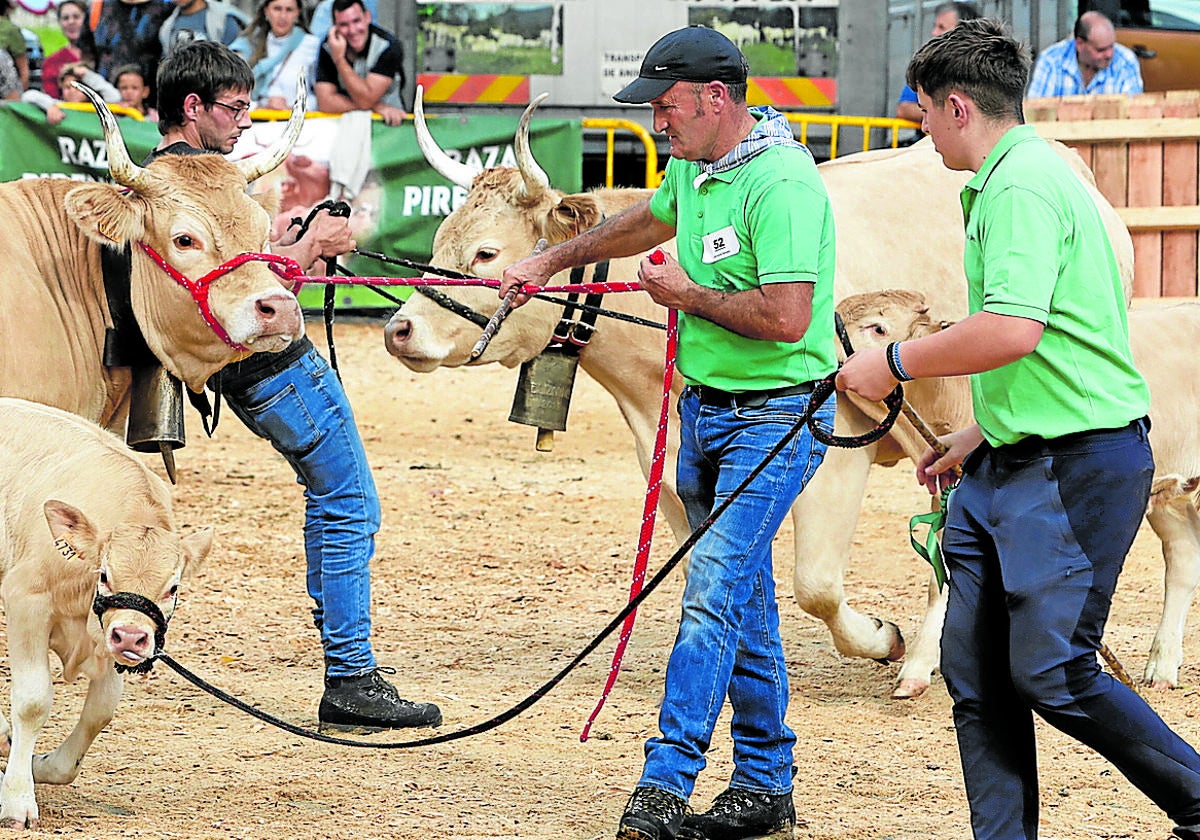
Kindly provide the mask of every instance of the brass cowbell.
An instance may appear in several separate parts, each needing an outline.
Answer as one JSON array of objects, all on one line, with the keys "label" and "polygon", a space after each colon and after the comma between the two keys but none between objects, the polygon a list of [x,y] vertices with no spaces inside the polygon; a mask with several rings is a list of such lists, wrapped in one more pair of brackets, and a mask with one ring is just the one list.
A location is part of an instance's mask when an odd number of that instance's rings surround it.
[{"label": "brass cowbell", "polygon": [[572,391],[579,360],[577,352],[553,345],[521,366],[509,420],[515,422],[537,427],[536,450],[546,452],[553,450],[553,431],[565,431]]},{"label": "brass cowbell", "polygon": [[173,451],[185,445],[182,383],[160,365],[136,365],[131,368],[132,380],[126,438],[127,445],[136,451],[149,453],[158,452],[162,455],[167,474],[172,484],[177,483]]}]

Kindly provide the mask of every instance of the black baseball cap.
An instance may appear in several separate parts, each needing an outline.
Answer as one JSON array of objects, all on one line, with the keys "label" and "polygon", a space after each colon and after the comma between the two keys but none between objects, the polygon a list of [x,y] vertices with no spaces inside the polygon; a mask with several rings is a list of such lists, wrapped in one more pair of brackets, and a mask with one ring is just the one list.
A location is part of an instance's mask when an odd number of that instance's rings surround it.
[{"label": "black baseball cap", "polygon": [[716,30],[697,25],[674,31],[661,38],[648,50],[642,63],[638,77],[612,97],[618,102],[644,104],[662,95],[678,81],[745,83],[747,79],[745,59],[734,43]]}]

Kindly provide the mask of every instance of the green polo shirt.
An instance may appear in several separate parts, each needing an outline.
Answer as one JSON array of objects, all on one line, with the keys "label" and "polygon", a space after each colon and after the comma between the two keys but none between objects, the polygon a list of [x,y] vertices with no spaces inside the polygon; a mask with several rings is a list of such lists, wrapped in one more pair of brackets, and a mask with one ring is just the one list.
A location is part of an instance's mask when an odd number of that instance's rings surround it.
[{"label": "green polo shirt", "polygon": [[686,382],[732,391],[771,389],[823,378],[836,369],[833,331],[834,225],[829,199],[811,156],[803,148],[774,145],[733,169],[711,175],[697,187],[693,183],[701,171],[697,163],[675,159],[668,161],[664,180],[651,199],[651,210],[657,219],[675,228],[679,262],[692,280],[702,286],[737,293],[771,283],[807,282],[815,284],[810,326],[801,341],[790,343],[746,338],[698,316],[679,313],[678,367]]},{"label": "green polo shirt", "polygon": [[1005,133],[960,195],[966,230],[964,261],[970,310],[1027,318],[1046,325],[1035,351],[1016,362],[971,377],[974,412],[985,438],[994,445],[1013,443],[1032,434],[1048,438],[1087,430],[1119,428],[1148,413],[1149,387],[1135,368],[1129,344],[1126,305],[1118,265],[1095,202],[1071,167],[1029,126],[1016,126]]}]

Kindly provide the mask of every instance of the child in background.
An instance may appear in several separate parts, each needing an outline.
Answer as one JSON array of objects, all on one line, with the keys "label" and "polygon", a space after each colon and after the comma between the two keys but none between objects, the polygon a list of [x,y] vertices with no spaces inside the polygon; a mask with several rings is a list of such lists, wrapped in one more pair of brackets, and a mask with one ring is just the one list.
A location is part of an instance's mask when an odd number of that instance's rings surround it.
[{"label": "child in background", "polygon": [[64,110],[59,107],[59,102],[83,103],[88,101],[86,95],[72,84],[77,81],[93,89],[106,103],[114,104],[120,100],[120,93],[100,75],[83,62],[74,62],[63,67],[56,80],[61,94],[61,99],[57,99],[41,90],[31,89],[24,91],[21,95],[21,101],[33,104],[45,111],[48,124],[55,125],[60,124],[65,117]]},{"label": "child in background", "polygon": [[146,102],[150,91],[140,67],[136,65],[125,65],[114,70],[113,81],[121,97],[119,104],[123,105],[142,114],[146,119],[155,122],[159,121],[156,109],[147,106]]}]

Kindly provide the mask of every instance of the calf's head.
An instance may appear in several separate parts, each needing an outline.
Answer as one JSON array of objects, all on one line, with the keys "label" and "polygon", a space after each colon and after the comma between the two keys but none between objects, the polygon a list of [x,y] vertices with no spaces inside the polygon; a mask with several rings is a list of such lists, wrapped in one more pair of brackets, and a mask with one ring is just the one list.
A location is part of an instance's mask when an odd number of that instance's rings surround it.
[{"label": "calf's head", "polygon": [[[213,529],[209,526],[183,537],[171,529],[149,524],[125,523],[106,533],[99,531],[80,510],[62,501],[51,499],[44,503],[44,513],[53,538],[88,565],[94,576],[94,595],[108,598],[118,593],[130,593],[153,602],[168,620],[174,611],[184,570],[197,568],[211,550]],[[153,618],[140,610],[119,606],[102,612],[100,619],[103,642],[114,664],[135,668],[159,652],[155,641],[158,628]]]},{"label": "calf's head", "polygon": [[906,289],[890,289],[847,296],[835,308],[841,317],[854,350],[885,346],[890,343],[927,336],[948,327],[951,322],[935,320],[929,313],[929,307],[922,293]]}]

